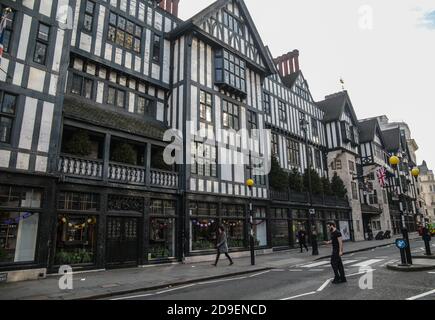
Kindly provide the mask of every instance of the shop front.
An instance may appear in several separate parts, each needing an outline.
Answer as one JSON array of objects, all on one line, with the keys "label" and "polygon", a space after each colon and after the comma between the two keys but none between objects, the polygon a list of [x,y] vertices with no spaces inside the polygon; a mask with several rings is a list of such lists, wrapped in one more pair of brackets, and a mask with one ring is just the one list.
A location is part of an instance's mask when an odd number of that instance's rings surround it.
[{"label": "shop front", "polygon": [[178,229],[177,202],[176,197],[169,194],[162,194],[104,188],[97,189],[87,186],[62,185],[58,194],[56,228],[51,265],[51,271],[56,273],[61,265],[69,265],[75,270],[133,267],[140,265],[174,261],[178,258],[176,233]]},{"label": "shop front", "polygon": [[50,225],[52,208],[50,206],[52,199],[53,181],[45,178],[32,179],[32,185],[29,185],[28,180],[25,176],[15,175],[13,179],[7,174],[1,173],[0,178],[9,184],[0,184],[0,271],[3,281],[15,281],[37,279],[45,276],[47,265],[47,257],[48,253],[47,246],[49,242],[49,233],[48,226]]}]

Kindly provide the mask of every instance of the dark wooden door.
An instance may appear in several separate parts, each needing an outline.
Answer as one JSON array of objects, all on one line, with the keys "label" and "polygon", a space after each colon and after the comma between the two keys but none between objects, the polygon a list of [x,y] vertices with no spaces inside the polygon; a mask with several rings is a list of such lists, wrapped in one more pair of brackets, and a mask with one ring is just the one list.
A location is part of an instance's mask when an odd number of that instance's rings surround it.
[{"label": "dark wooden door", "polygon": [[138,261],[138,218],[120,217],[109,217],[107,224],[107,237],[106,241],[107,245],[106,254],[106,264],[109,266],[137,265]]}]

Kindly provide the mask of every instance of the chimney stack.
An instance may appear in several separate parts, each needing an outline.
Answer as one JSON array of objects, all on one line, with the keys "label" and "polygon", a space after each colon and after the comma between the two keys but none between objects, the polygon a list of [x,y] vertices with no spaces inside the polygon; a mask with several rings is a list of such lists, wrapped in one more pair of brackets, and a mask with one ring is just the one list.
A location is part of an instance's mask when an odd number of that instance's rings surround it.
[{"label": "chimney stack", "polygon": [[166,11],[175,16],[178,17],[178,9],[179,1],[181,0],[157,0],[158,3],[159,1],[159,6]]},{"label": "chimney stack", "polygon": [[274,60],[276,66],[279,71],[280,75],[283,77],[285,77],[292,74],[297,72],[300,70],[299,61],[299,52],[298,50],[294,50],[275,59]]}]

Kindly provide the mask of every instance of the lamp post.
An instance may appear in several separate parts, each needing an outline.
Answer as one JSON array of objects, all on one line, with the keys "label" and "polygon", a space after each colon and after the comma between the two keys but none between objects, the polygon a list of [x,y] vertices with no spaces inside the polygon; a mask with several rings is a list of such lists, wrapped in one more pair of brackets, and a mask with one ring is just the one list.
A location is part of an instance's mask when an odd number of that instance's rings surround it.
[{"label": "lamp post", "polygon": [[253,179],[249,179],[245,182],[250,192],[249,199],[249,203],[250,223],[250,245],[251,261],[251,265],[254,266],[255,264],[255,249],[254,236],[254,232],[253,225],[254,227],[253,207],[252,199],[253,197],[253,188],[255,184],[254,180]]},{"label": "lamp post", "polygon": [[318,255],[318,250],[316,250],[317,245],[312,242],[317,240],[313,238],[313,227],[315,224],[315,215],[316,213],[313,207],[312,194],[312,188],[311,165],[311,161],[309,149],[308,138],[308,127],[309,123],[304,117],[300,119],[300,127],[304,134],[304,141],[306,154],[307,164],[308,183],[309,207],[309,218],[308,223],[310,238],[312,243],[313,251],[313,255]]},{"label": "lamp post", "polygon": [[413,265],[412,260],[411,251],[408,232],[406,224],[404,209],[403,203],[402,201],[404,196],[403,191],[402,180],[400,176],[399,163],[400,165],[400,158],[396,156],[392,156],[389,160],[390,164],[394,169],[397,174],[397,178],[399,181],[400,194],[399,197],[399,207],[401,215],[402,221],[402,232],[403,238],[407,244],[404,254],[401,250],[401,255],[402,265]]}]

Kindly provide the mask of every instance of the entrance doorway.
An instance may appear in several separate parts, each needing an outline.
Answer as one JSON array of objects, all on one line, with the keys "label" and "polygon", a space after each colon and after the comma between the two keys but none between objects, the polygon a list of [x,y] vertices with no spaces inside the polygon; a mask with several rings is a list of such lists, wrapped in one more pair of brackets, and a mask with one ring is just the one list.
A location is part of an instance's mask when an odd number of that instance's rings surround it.
[{"label": "entrance doorway", "polygon": [[109,217],[107,221],[107,236],[106,241],[107,245],[106,252],[106,263],[109,267],[136,266],[138,263],[138,218],[122,217]]}]

